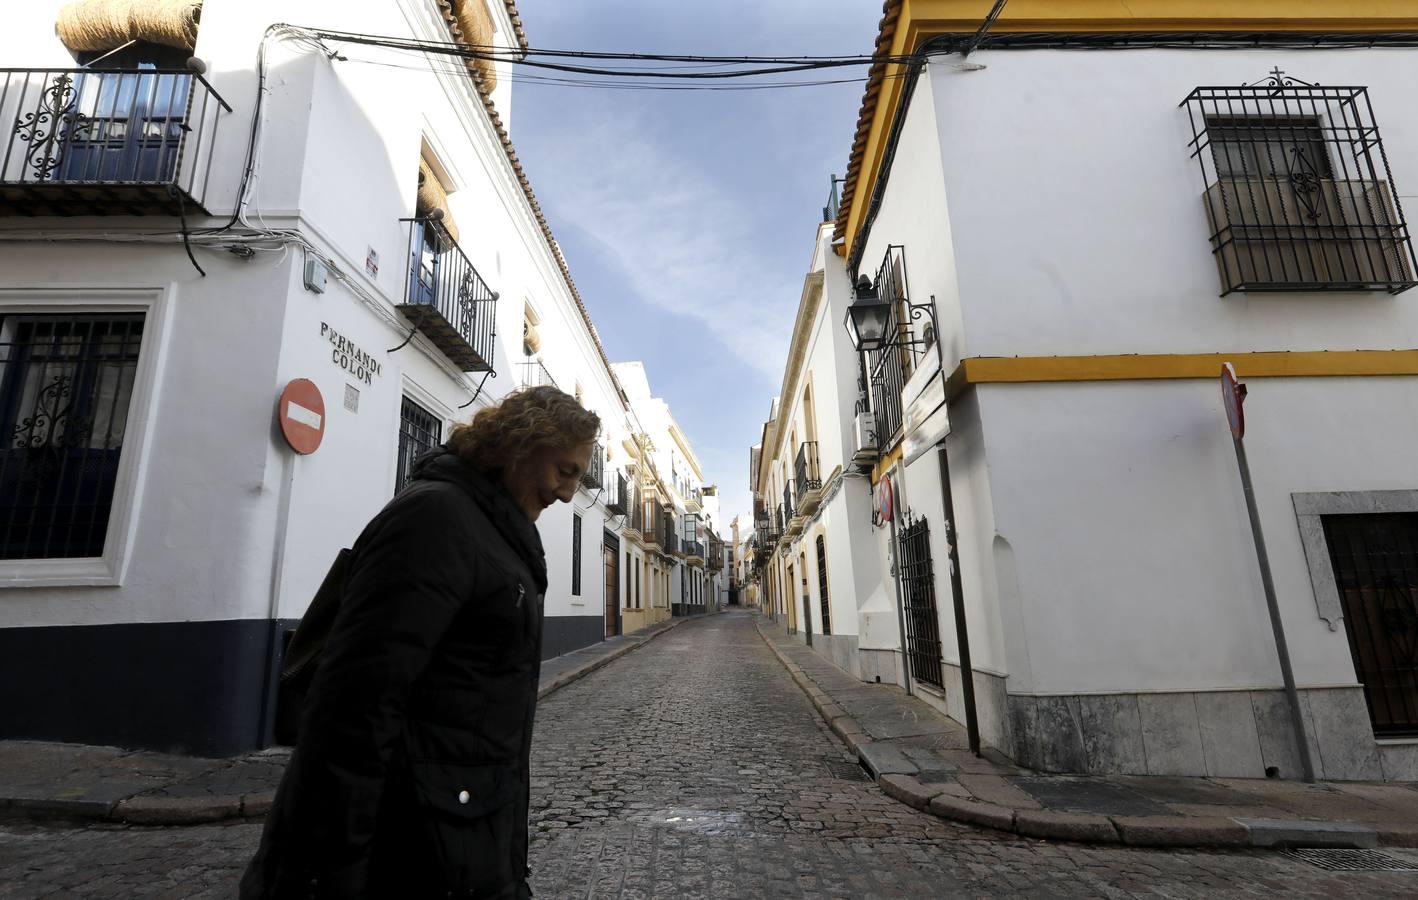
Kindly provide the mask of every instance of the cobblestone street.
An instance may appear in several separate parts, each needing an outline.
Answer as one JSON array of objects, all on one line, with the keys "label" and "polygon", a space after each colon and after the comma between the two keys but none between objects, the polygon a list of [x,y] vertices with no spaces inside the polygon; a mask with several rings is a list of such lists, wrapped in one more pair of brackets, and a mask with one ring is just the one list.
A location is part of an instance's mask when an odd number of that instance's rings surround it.
[{"label": "cobblestone street", "polygon": [[[1168,896],[1399,897],[1418,893],[1418,873],[1328,873],[1278,853],[1161,852],[1031,841],[947,823],[896,803],[868,781],[852,779],[853,762],[757,635],[750,614],[736,612],[689,623],[551,696],[539,710],[533,765],[533,862],[537,897],[751,897]],[[169,829],[40,827],[10,824],[0,829],[0,897],[229,897],[260,830],[253,824]]]}]

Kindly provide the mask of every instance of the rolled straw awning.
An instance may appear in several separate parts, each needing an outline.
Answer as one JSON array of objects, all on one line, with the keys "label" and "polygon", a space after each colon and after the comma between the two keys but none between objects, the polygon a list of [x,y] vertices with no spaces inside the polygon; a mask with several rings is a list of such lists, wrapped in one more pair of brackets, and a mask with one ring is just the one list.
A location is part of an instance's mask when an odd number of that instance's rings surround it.
[{"label": "rolled straw awning", "polygon": [[73,52],[107,52],[135,40],[191,50],[195,45],[203,0],[78,0],[61,8],[56,21],[56,32],[61,41]]},{"label": "rolled straw awning", "polygon": [[448,196],[440,180],[426,161],[420,158],[416,207],[416,216],[426,217],[435,210],[441,210],[443,214],[441,221],[443,226],[454,240],[458,241],[458,231],[448,204]]},{"label": "rolled straw awning", "polygon": [[[488,9],[486,0],[453,0],[455,17],[462,33],[462,42],[477,49],[488,49],[492,45],[495,31],[492,19]],[[494,62],[486,59],[469,60],[480,74],[484,82],[485,89],[489,94],[497,86],[497,76]]]}]

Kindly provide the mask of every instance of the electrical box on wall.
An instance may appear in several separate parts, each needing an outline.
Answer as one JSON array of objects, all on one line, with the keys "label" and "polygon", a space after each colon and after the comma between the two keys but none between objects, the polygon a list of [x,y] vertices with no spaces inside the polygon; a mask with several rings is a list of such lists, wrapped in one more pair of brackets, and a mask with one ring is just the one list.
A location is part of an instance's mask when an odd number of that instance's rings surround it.
[{"label": "electrical box on wall", "polygon": [[305,259],[304,272],[304,285],[306,289],[316,293],[325,293],[328,272],[325,265],[320,259],[308,254]]}]

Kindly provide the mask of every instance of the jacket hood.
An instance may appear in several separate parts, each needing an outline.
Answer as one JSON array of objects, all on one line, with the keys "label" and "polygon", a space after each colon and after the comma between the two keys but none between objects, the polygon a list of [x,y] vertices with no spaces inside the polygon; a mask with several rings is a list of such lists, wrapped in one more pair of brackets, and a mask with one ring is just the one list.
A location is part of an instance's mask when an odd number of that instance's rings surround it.
[{"label": "jacket hood", "polygon": [[412,466],[410,481],[439,481],[455,484],[464,489],[532,571],[542,593],[546,592],[547,580],[544,548],[537,527],[516,504],[501,482],[467,465],[444,446],[439,446],[418,458]]}]

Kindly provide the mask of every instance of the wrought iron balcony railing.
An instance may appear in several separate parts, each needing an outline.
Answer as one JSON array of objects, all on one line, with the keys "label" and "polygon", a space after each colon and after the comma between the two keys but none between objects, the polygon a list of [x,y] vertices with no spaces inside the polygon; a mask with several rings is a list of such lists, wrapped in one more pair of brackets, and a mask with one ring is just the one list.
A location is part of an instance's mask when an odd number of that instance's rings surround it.
[{"label": "wrought iron balcony railing", "polygon": [[629,485],[623,473],[616,472],[614,478],[607,482],[608,495],[605,502],[607,512],[618,515],[625,515],[628,509],[627,500],[630,490]]},{"label": "wrought iron balcony railing", "polygon": [[840,205],[838,185],[846,180],[834,175],[831,178],[830,189],[827,201],[823,208],[822,217],[822,222],[834,222],[838,217]]},{"label": "wrought iron balcony railing", "polygon": [[662,509],[660,520],[660,527],[659,542],[664,552],[673,554],[679,551],[679,540],[674,528],[675,522],[673,512]]},{"label": "wrought iron balcony railing", "polygon": [[822,489],[822,481],[820,476],[818,460],[818,444],[815,440],[800,444],[795,463],[796,486],[798,498],[802,498],[810,491]]},{"label": "wrought iron balcony railing", "polygon": [[519,383],[521,387],[558,386],[543,363],[539,360],[531,359],[518,364],[519,372]]},{"label": "wrought iron balcony railing", "polygon": [[871,403],[875,427],[875,446],[884,452],[901,426],[902,420],[901,394],[905,384],[918,361],[918,343],[911,339],[911,326],[907,309],[909,302],[903,246],[893,245],[888,247],[874,281],[881,300],[888,304],[889,316],[885,332],[889,342],[881,348],[867,353],[871,388]]},{"label": "wrought iron balcony railing", "polygon": [[642,503],[642,522],[640,530],[646,542],[653,544],[664,545],[664,509],[662,503],[656,498],[646,498]]},{"label": "wrought iron balcony railing", "polygon": [[435,219],[410,219],[410,231],[408,281],[404,301],[397,308],[456,365],[464,372],[492,370],[495,329],[495,306],[498,294],[487,285],[445,228]]},{"label": "wrought iron balcony railing", "polygon": [[784,520],[785,524],[793,518],[795,514],[794,510],[792,484],[790,483],[784,485],[783,492],[783,502],[781,508],[784,512]]},{"label": "wrought iron balcony railing", "polygon": [[178,214],[186,207],[204,211],[220,119],[232,110],[199,73],[177,69],[0,69],[0,214],[33,215]]},{"label": "wrought iron balcony railing", "polygon": [[602,488],[605,482],[604,470],[605,460],[605,449],[599,442],[595,442],[588,466],[581,479],[581,484],[589,490],[596,490]]}]

